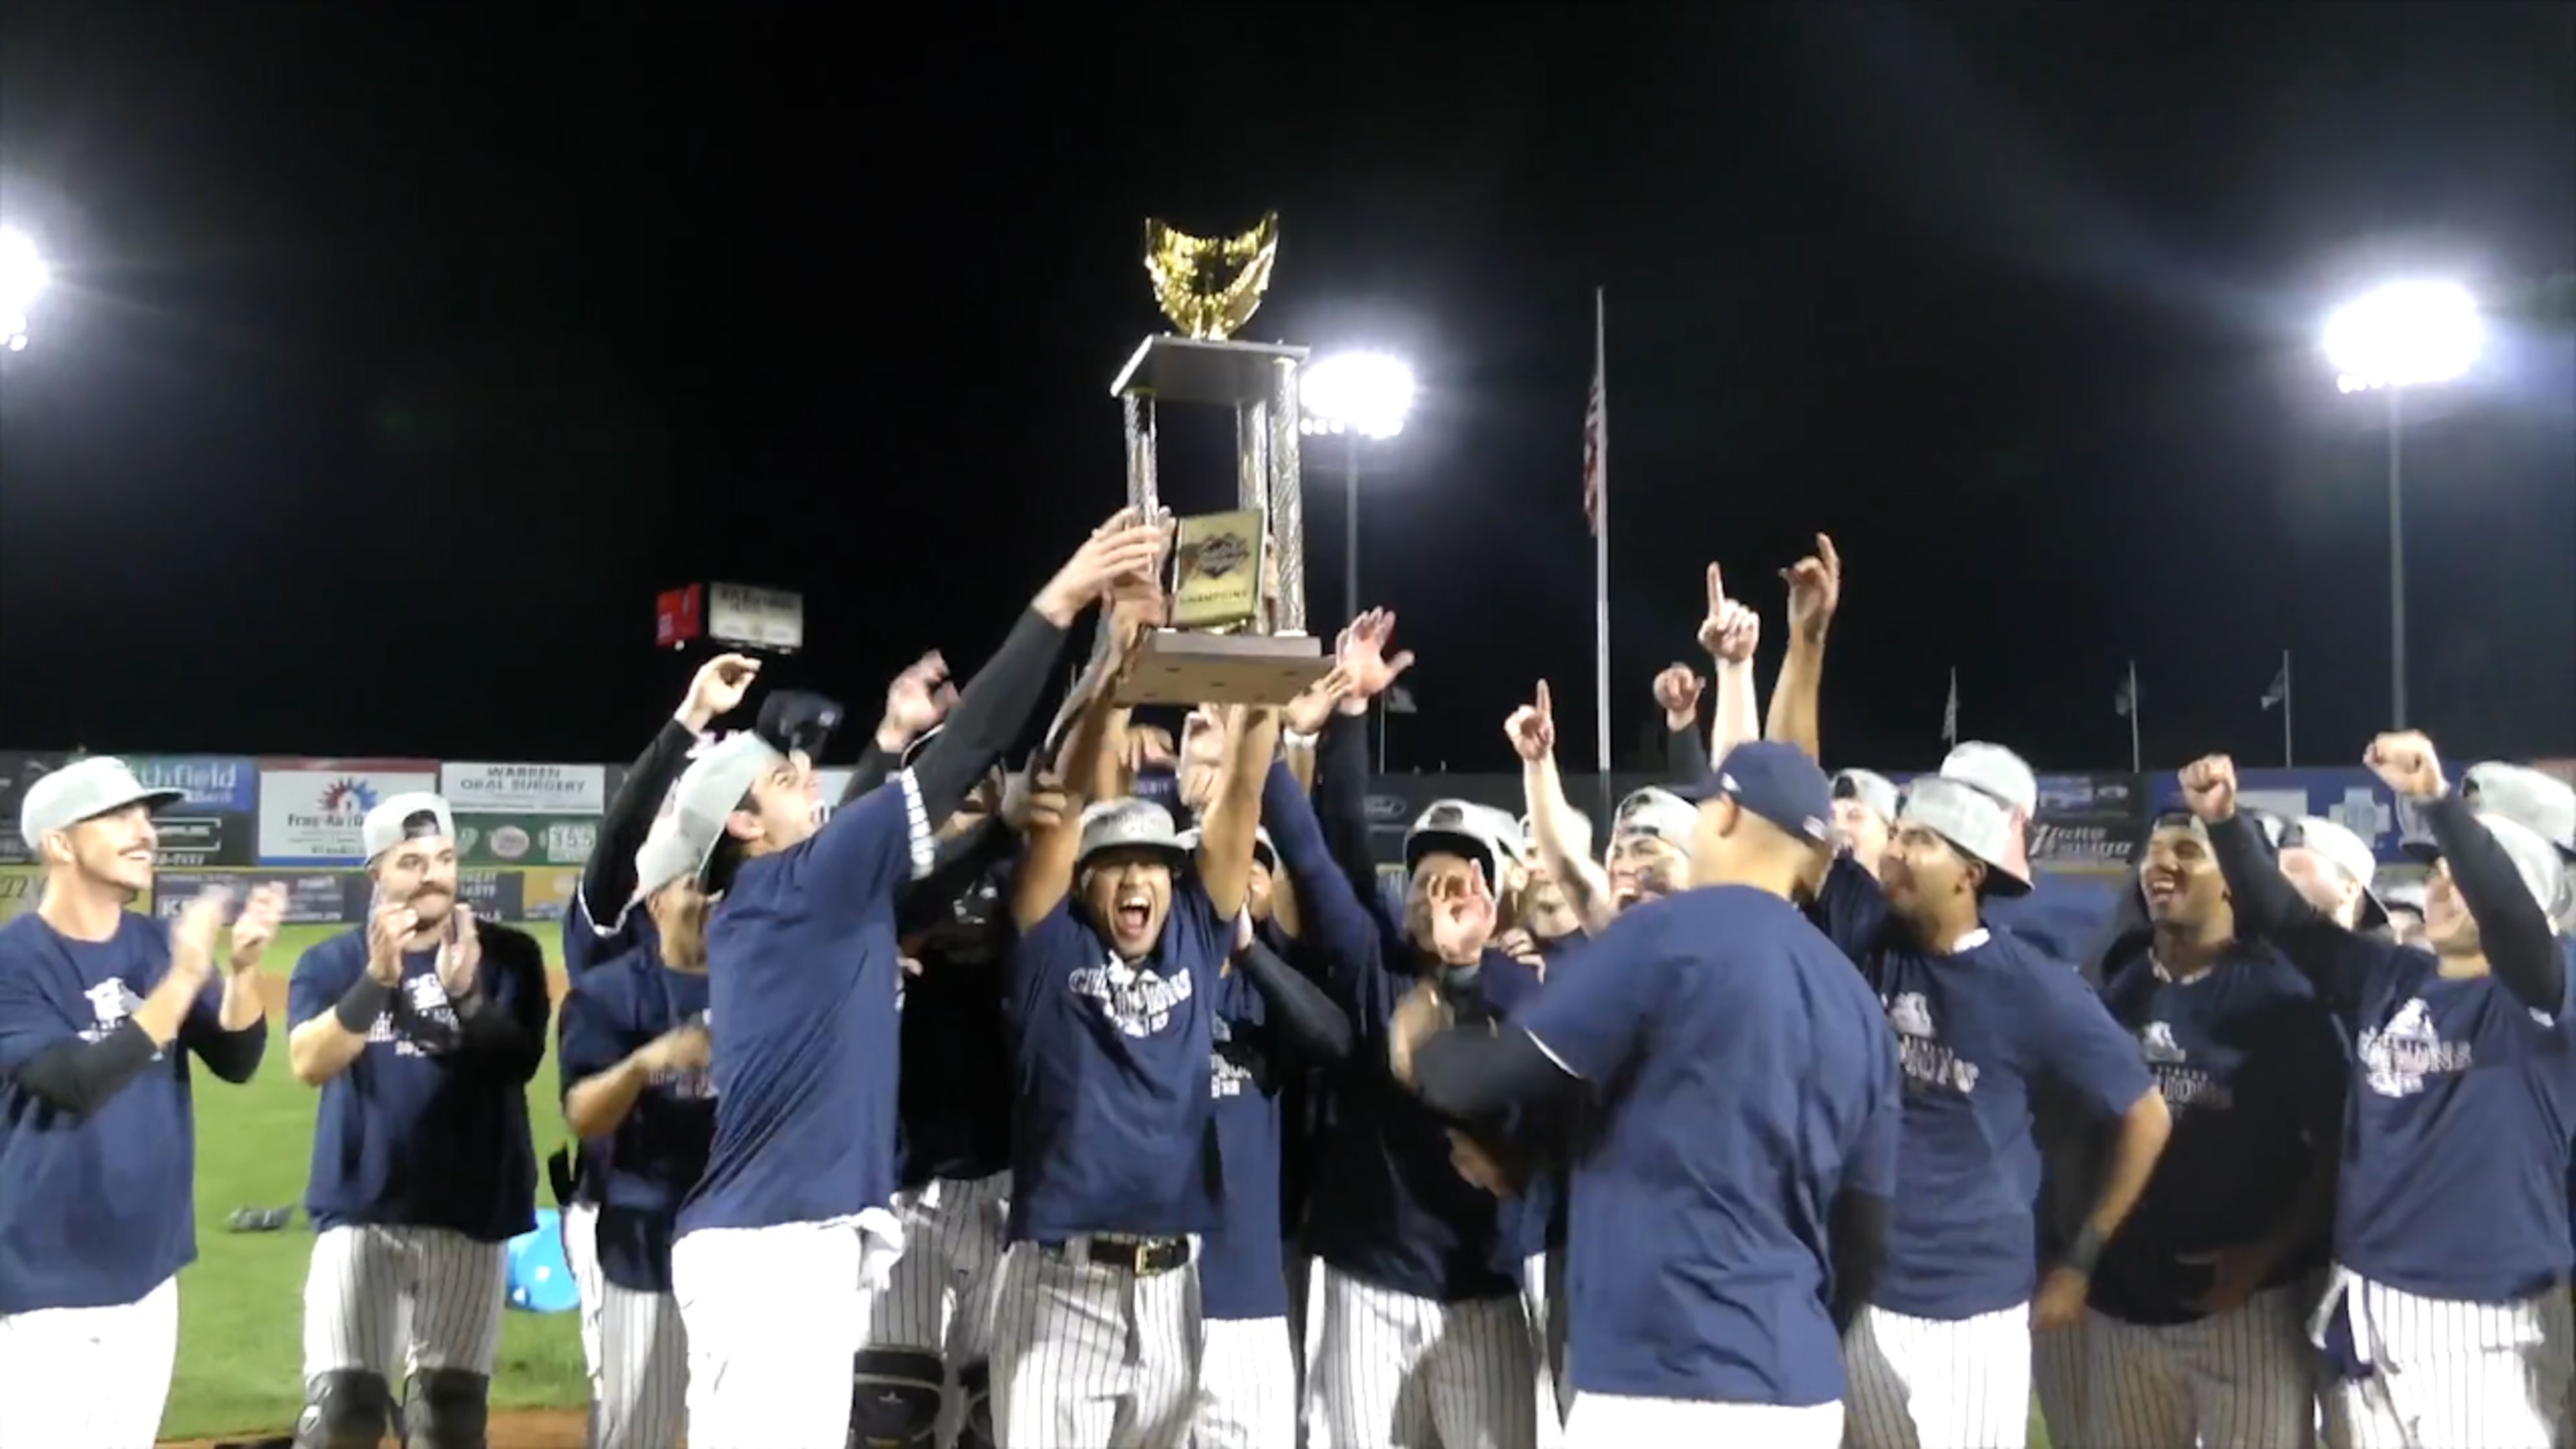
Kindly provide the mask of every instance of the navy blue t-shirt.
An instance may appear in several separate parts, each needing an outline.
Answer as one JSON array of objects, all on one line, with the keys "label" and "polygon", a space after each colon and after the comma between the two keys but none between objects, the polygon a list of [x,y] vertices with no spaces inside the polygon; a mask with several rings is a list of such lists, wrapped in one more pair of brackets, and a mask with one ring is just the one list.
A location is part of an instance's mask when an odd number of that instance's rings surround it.
[{"label": "navy blue t-shirt", "polygon": [[899,976],[896,912],[899,890],[935,864],[935,841],[912,776],[907,770],[835,812],[816,834],[791,849],[742,862],[707,924],[707,946],[717,1123],[706,1172],[681,1209],[679,1232],[841,1221],[888,1203],[895,1186],[894,1160]]},{"label": "navy blue t-shirt", "polygon": [[1582,967],[1556,979],[1512,1017],[1556,1062],[1601,1092],[1604,1106],[1574,1170],[1569,1273],[1572,1380],[1582,1392],[1703,1402],[1806,1406],[1838,1401],[1845,1391],[1839,1337],[1829,1316],[1832,1202],[1845,1189],[1887,1198],[1896,1190],[1900,1103],[1896,1057],[1879,1005],[1840,954],[1788,901],[1748,887],[1689,889],[1623,912],[1582,954]]},{"label": "navy blue t-shirt", "polygon": [[[659,960],[660,945],[657,927],[640,901],[629,905],[614,921],[603,927],[592,920],[585,895],[576,889],[561,921],[560,942],[567,981],[576,984],[594,965],[640,952],[646,960]],[[573,1144],[577,1162],[576,1202],[595,1208],[599,1203],[601,1174],[605,1173],[605,1141],[583,1141]]]},{"label": "navy blue t-shirt", "polygon": [[[375,1021],[359,1054],[320,1089],[306,1196],[306,1209],[318,1230],[351,1224],[445,1228],[484,1242],[501,1242],[532,1229],[535,1167],[523,1080],[461,1045],[457,1013],[436,972],[437,950],[406,953],[394,999]],[[549,1009],[541,957],[532,939],[487,922],[477,927],[486,937],[479,978],[484,1010],[507,1013],[542,1043]],[[289,978],[289,1029],[332,1012],[366,969],[366,931],[359,926],[306,949]],[[502,934],[517,936],[522,946],[503,947]]]},{"label": "navy blue t-shirt", "polygon": [[1010,1238],[1048,1243],[1094,1233],[1159,1234],[1205,1233],[1216,1227],[1220,1197],[1210,1082],[1217,979],[1232,937],[1193,874],[1175,873],[1168,917],[1153,952],[1141,962],[1122,962],[1069,898],[1011,941],[1006,969],[1016,1062]]},{"label": "navy blue t-shirt", "polygon": [[[657,1072],[612,1134],[585,1141],[584,1200],[598,1207],[595,1231],[600,1268],[609,1282],[640,1293],[670,1290],[670,1249],[680,1204],[705,1170],[714,1133],[715,1111],[711,1069],[702,1067]],[[637,949],[590,963],[563,1000],[559,1021],[559,1079],[565,1098],[585,1079],[614,1068],[631,1054],[708,1010],[707,977],[673,970]]]},{"label": "navy blue t-shirt", "polygon": [[2065,1086],[2079,1111],[2102,1118],[2123,1114],[2153,1087],[2136,1046],[2071,967],[2042,956],[2024,939],[1979,931],[1946,957],[1916,947],[1890,914],[1877,883],[1848,859],[1835,861],[1817,901],[1827,934],[1860,967],[1896,1033],[1905,1104],[1896,1200],[1874,1304],[1907,1316],[1953,1322],[2025,1303],[2037,1285],[2035,1209],[2041,1161],[2032,1131],[2031,1082],[2044,1072]]},{"label": "navy blue t-shirt", "polygon": [[1242,972],[1227,972],[1218,983],[1209,1078],[1223,1189],[1220,1221],[1204,1240],[1200,1274],[1201,1316],[1214,1322],[1284,1318],[1288,1310],[1281,1228],[1281,1073],[1292,1064],[1278,1060],[1266,1023],[1266,1003]]},{"label": "navy blue t-shirt", "polygon": [[[2110,1317],[2137,1324],[2178,1324],[2203,1316],[2187,1304],[2209,1288],[2210,1268],[2181,1261],[2184,1256],[2263,1240],[2279,1230],[2321,1157],[2330,1161],[2337,1148],[2348,1070],[2338,1028],[2305,979],[2265,948],[2239,945],[2199,977],[2170,981],[2144,950],[2112,966],[2102,997],[2115,1019],[2131,1033],[2172,1114],[2172,1134],[2137,1205],[2107,1246],[2092,1278],[2089,1303]],[[2278,1261],[2264,1287],[2288,1285],[2325,1264],[2326,1240],[2322,1229]]]},{"label": "navy blue t-shirt", "polygon": [[[71,941],[31,912],[0,925],[0,1315],[134,1303],[195,1259],[191,1074],[186,1050],[166,1050],[86,1118],[74,1120],[35,1098],[14,1081],[16,1071],[64,1041],[99,1041],[120,1027],[170,969],[168,923],[128,911],[106,942]],[[221,975],[196,999],[173,1046],[183,1048],[220,1032]]]}]

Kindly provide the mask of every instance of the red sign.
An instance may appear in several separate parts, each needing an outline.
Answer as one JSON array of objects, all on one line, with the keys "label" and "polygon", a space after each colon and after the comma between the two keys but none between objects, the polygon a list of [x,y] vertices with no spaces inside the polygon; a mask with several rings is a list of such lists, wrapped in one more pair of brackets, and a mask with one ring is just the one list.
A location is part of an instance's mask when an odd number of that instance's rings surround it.
[{"label": "red sign", "polygon": [[656,648],[678,648],[702,635],[704,585],[693,584],[683,588],[662,592],[657,596],[656,615]]}]

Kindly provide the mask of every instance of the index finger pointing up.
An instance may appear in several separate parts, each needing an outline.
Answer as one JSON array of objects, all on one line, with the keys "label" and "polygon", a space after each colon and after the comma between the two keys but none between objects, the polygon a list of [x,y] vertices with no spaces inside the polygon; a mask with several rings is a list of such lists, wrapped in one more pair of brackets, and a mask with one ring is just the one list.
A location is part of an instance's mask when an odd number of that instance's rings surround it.
[{"label": "index finger pointing up", "polygon": [[1832,541],[1828,535],[1820,533],[1816,536],[1818,556],[1830,574],[1838,575],[1840,570],[1838,554]]},{"label": "index finger pointing up", "polygon": [[1706,587],[1708,604],[1711,613],[1716,613],[1725,599],[1721,567],[1713,562],[1706,567]]}]

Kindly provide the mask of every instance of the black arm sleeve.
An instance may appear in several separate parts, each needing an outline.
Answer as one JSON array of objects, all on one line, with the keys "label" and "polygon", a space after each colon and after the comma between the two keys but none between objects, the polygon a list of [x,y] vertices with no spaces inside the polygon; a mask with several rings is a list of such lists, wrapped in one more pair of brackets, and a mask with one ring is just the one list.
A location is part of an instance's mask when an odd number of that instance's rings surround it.
[{"label": "black arm sleeve", "polygon": [[1023,613],[997,653],[974,676],[950,712],[940,733],[925,747],[911,772],[926,816],[934,829],[949,817],[1007,749],[1021,736],[1042,700],[1067,635],[1032,609]]},{"label": "black arm sleeve", "polygon": [[2546,914],[2524,885],[2513,861],[2465,801],[2453,794],[2427,803],[2423,814],[2470,915],[2475,922],[2490,971],[2526,1007],[2556,1016],[2564,999],[2564,964]]},{"label": "black arm sleeve", "polygon": [[1668,730],[1666,744],[1667,774],[1674,782],[1694,783],[1703,779],[1712,767],[1708,754],[1707,742],[1701,732],[1701,726],[1695,715],[1692,725],[1682,730]]},{"label": "black arm sleeve", "polygon": [[1414,1092],[1437,1113],[1460,1122],[1493,1120],[1519,1114],[1554,1112],[1581,1094],[1581,1083],[1551,1060],[1527,1032],[1507,1028],[1498,1034],[1479,1027],[1452,1027],[1436,1033],[1413,1053]]},{"label": "black arm sleeve", "polygon": [[129,1019],[98,1041],[67,1040],[45,1049],[15,1072],[16,1084],[33,1097],[76,1119],[88,1117],[150,1066],[157,1050],[149,1035]]},{"label": "black arm sleeve", "polygon": [[1345,1060],[1354,1048],[1355,1032],[1350,1018],[1319,989],[1257,938],[1248,949],[1236,955],[1233,961],[1264,999],[1270,1026],[1301,1055],[1316,1063],[1331,1064]]},{"label": "black arm sleeve", "polygon": [[496,1006],[488,992],[478,997],[469,1010],[459,1014],[459,1051],[522,1084],[533,1079],[544,1055],[551,1006],[541,950],[533,938],[515,930],[491,930],[484,939],[485,970],[494,976],[515,977],[510,1004],[505,1010]]},{"label": "black arm sleeve", "polygon": [[182,1027],[181,1040],[218,1079],[238,1086],[253,1078],[263,1060],[269,1035],[265,1016],[240,1030],[224,1030],[209,1017],[201,1029],[192,1014],[190,1025]]},{"label": "black arm sleeve", "polygon": [[899,762],[899,757],[882,750],[872,738],[853,769],[838,804],[846,805],[858,799],[885,782],[891,776]]},{"label": "black arm sleeve", "polygon": [[898,933],[907,934],[945,921],[958,898],[1013,852],[1017,839],[1002,820],[988,817],[963,834],[938,844],[933,870],[905,892],[898,911]]},{"label": "black arm sleeve", "polygon": [[603,814],[597,844],[585,862],[580,885],[581,902],[592,924],[604,928],[616,919],[631,900],[637,885],[635,858],[666,795],[684,769],[696,736],[676,719],[668,719],[630,768]]},{"label": "black arm sleeve", "polygon": [[1829,1249],[1832,1272],[1832,1289],[1829,1313],[1838,1331],[1847,1331],[1861,1309],[1870,1301],[1882,1263],[1891,1208],[1888,1198],[1846,1190],[1838,1194],[1829,1211]]},{"label": "black arm sleeve", "polygon": [[1333,861],[1349,881],[1358,899],[1374,919],[1379,896],[1367,819],[1368,763],[1365,716],[1346,715],[1335,711],[1318,740],[1314,800],[1318,822]]}]

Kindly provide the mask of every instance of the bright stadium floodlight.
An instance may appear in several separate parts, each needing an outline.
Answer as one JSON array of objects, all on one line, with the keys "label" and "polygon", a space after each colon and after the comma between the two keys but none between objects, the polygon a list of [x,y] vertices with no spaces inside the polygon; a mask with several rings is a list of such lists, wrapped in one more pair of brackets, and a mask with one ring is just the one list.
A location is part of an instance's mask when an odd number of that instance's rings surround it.
[{"label": "bright stadium floodlight", "polygon": [[2419,281],[2388,284],[2336,309],[2326,320],[2321,339],[2325,356],[2337,372],[2339,390],[2346,392],[2428,385],[2452,381],[2464,375],[2476,361],[2484,342],[2484,330],[2475,299],[2456,283]]},{"label": "bright stadium floodlight", "polygon": [[1361,439],[1384,440],[1401,433],[1414,398],[1415,382],[1410,368],[1399,360],[1381,353],[1356,352],[1330,356],[1304,369],[1300,385],[1300,432],[1345,437],[1345,619],[1357,618],[1359,606],[1359,446]]},{"label": "bright stadium floodlight", "polygon": [[15,231],[0,231],[0,346],[16,352],[27,345],[28,309],[50,283],[50,273],[32,242]]}]

